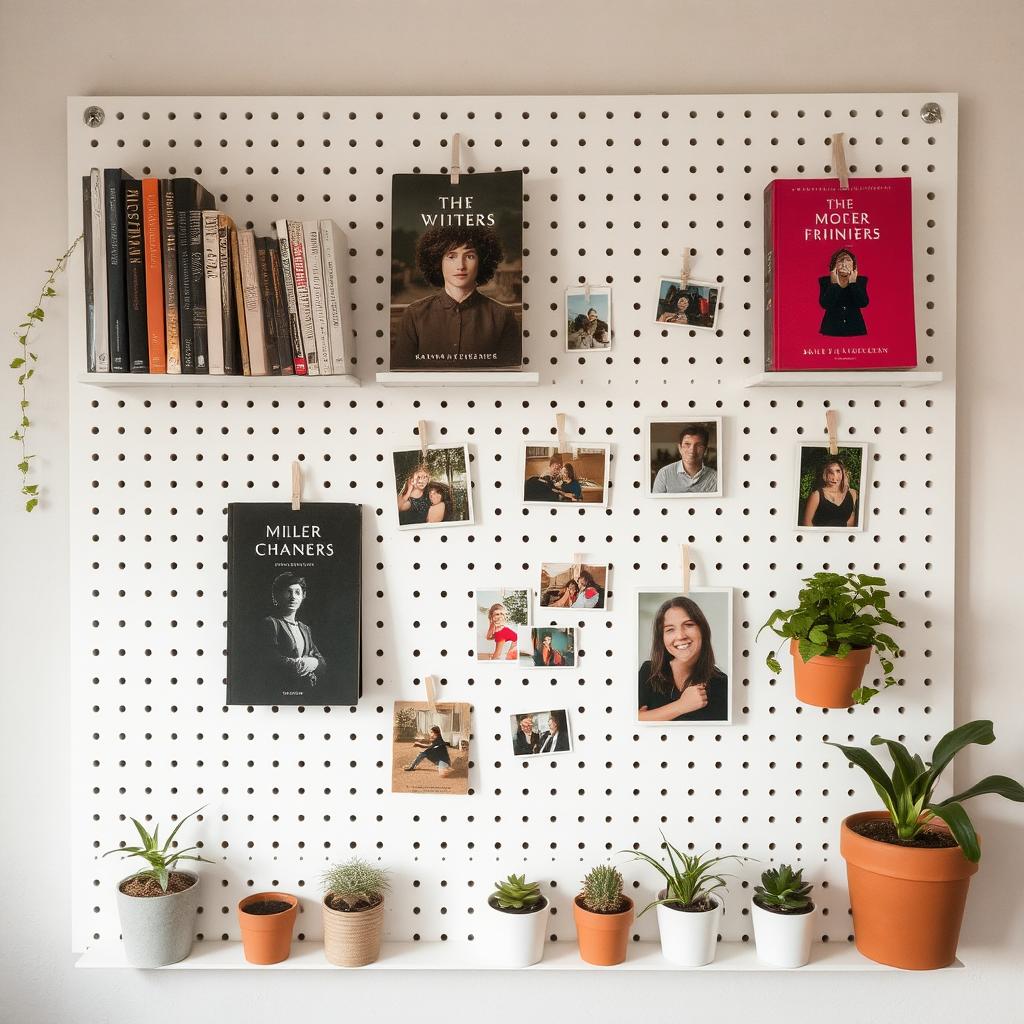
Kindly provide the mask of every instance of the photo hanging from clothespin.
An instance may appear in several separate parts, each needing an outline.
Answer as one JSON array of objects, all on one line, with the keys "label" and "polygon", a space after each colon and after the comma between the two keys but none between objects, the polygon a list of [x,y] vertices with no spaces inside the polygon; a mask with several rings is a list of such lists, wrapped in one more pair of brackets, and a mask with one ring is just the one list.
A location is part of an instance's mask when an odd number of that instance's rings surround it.
[{"label": "photo hanging from clothespin", "polygon": [[301,511],[301,500],[302,478],[300,462],[296,460],[292,462],[291,466],[292,486],[292,511]]},{"label": "photo hanging from clothespin", "polygon": [[833,170],[839,181],[840,189],[845,190],[849,188],[849,175],[844,144],[844,132],[833,133],[832,144],[832,158]]},{"label": "photo hanging from clothespin", "polygon": [[452,135],[451,146],[450,184],[455,185],[460,184],[461,161],[461,136],[459,132]]},{"label": "photo hanging from clothespin", "polygon": [[835,410],[830,409],[826,411],[826,425],[829,441],[829,454],[833,456],[838,455],[837,424],[837,414]]},{"label": "photo hanging from clothespin", "polygon": [[436,678],[432,675],[426,675],[424,678],[427,702],[431,709],[435,708],[437,703]]},{"label": "photo hanging from clothespin", "polygon": [[684,596],[689,594],[690,588],[690,544],[684,543],[681,547],[682,592]]},{"label": "photo hanging from clothespin", "polygon": [[565,435],[565,414],[561,413],[556,413],[556,426],[558,446],[558,454],[565,454],[569,451]]},{"label": "photo hanging from clothespin", "polygon": [[680,283],[683,289],[687,287],[691,272],[690,251],[689,247],[685,247],[683,251],[680,275]]},{"label": "photo hanging from clothespin", "polygon": [[583,563],[583,553],[575,553],[573,556],[573,579],[579,579]]},{"label": "photo hanging from clothespin", "polygon": [[420,443],[421,456],[425,464],[427,460],[428,449],[427,434],[427,428],[426,421],[420,420],[417,427]]},{"label": "photo hanging from clothespin", "polygon": [[589,282],[585,280],[583,284],[584,288],[584,292],[585,302],[590,303],[591,299],[591,286]]}]

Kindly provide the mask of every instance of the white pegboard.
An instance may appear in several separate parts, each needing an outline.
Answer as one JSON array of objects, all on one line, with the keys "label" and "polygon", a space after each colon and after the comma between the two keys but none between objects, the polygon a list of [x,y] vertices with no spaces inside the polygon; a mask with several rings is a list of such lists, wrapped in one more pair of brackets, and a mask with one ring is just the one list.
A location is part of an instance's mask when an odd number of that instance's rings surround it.
[{"label": "white pegboard", "polygon": [[[69,98],[69,231],[80,230],[80,177],[92,166],[122,166],[137,175],[196,175],[235,219],[267,234],[276,217],[332,217],[349,233],[361,389],[198,387],[186,379],[99,389],[80,380],[85,351],[80,263],[70,275],[71,710],[73,745],[74,949],[117,939],[114,884],[122,865],[96,856],[131,834],[119,814],[169,816],[207,804],[203,823],[185,826],[218,864],[204,867],[199,931],[206,939],[237,938],[234,903],[253,886],[286,888],[307,901],[299,932],[319,937],[318,878],[326,863],[358,852],[395,870],[385,929],[390,940],[468,940],[494,880],[514,869],[542,880],[554,910],[548,934],[572,942],[571,901],[586,867],[613,857],[639,899],[649,899],[656,879],[615,852],[636,844],[653,852],[661,828],[675,843],[757,857],[737,874],[751,882],[771,859],[798,860],[818,887],[819,937],[845,941],[851,932],[837,826],[844,814],[878,802],[870,786],[822,738],[866,742],[876,730],[923,749],[952,723],[954,485],[946,454],[954,449],[957,99],[954,95],[706,96],[701,97]],[[912,176],[920,368],[944,374],[933,387],[743,389],[762,361],[762,188],[771,178],[825,175],[831,131],[846,130],[853,173]],[[536,388],[384,389],[374,378],[386,366],[391,173],[444,170],[456,130],[475,169],[526,167],[524,354]],[[306,498],[364,504],[364,696],[358,709],[224,707],[226,503],[287,499],[289,463],[304,459]],[[824,567],[884,573],[904,628],[903,686],[850,713],[796,706],[789,671],[773,682],[754,634],[773,607],[793,601],[800,577]],[[732,726],[640,728],[635,724],[634,588],[676,583],[681,542],[693,544],[695,585],[735,587]],[[612,564],[614,589],[607,614],[582,616],[579,668],[557,674],[480,666],[472,660],[472,590],[491,585],[536,585],[540,562],[581,553]],[[474,703],[470,797],[416,797],[390,794],[390,703],[420,696],[426,672],[443,677],[445,697]],[[790,528],[795,442],[823,437],[825,404],[838,409],[840,434],[871,445],[865,532],[824,537]],[[473,458],[475,526],[416,534],[396,530],[389,451],[414,444],[417,420],[428,420],[432,439],[468,440]],[[645,418],[695,409],[724,417],[726,492],[720,500],[665,503],[643,496]],[[521,440],[554,432],[554,409],[566,412],[568,437],[612,443],[610,507],[606,510],[523,508],[519,475]],[[693,276],[725,282],[717,334],[654,325],[653,281],[677,271],[683,246],[696,248]],[[561,332],[563,289],[584,279],[614,288],[614,349],[609,353],[565,354]],[[571,755],[513,763],[505,730],[509,712],[569,707],[576,747]],[[733,941],[749,935],[748,896],[736,881],[722,931]],[[940,102],[944,121],[926,126],[917,113],[926,100]],[[86,127],[82,112],[93,103],[106,113],[101,128]],[[635,926],[641,939],[657,938],[653,913]]]}]

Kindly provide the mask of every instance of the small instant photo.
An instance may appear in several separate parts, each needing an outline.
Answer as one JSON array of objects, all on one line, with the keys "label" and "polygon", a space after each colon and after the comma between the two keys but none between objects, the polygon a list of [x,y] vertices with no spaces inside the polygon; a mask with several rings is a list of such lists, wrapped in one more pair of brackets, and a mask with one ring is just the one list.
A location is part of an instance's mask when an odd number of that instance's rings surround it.
[{"label": "small instant photo", "polygon": [[393,716],[392,793],[435,793],[465,795],[469,790],[470,703],[439,703],[432,705],[426,702],[395,701]]},{"label": "small instant photo", "polygon": [[393,451],[393,459],[399,529],[416,530],[473,524],[473,515],[468,446],[462,445],[447,447],[428,447],[425,453],[419,448]]},{"label": "small instant photo", "polygon": [[647,494],[660,499],[721,497],[723,493],[723,468],[724,460],[722,418],[693,414],[652,418],[647,421]]},{"label": "small instant photo", "polygon": [[551,563],[545,562],[541,565],[539,587],[539,605],[546,612],[597,610],[607,610],[608,565],[584,563]]},{"label": "small instant photo", "polygon": [[543,756],[569,752],[573,749],[567,709],[556,709],[510,715],[510,732],[514,756],[520,757]]},{"label": "small instant photo", "polygon": [[506,663],[518,663],[521,638],[527,638],[530,616],[531,595],[529,589],[517,588],[500,588],[474,591],[475,621],[475,658],[479,661],[492,661]]},{"label": "small instant photo", "polygon": [[572,668],[576,666],[578,647],[578,630],[574,627],[567,627],[546,626],[544,627],[531,627],[526,637],[519,647],[519,663],[521,668],[535,667],[540,668]]},{"label": "small instant photo", "polygon": [[864,530],[864,504],[863,495],[867,480],[867,445],[863,443],[838,445],[837,455],[830,454],[828,446],[805,444],[798,445],[795,526],[798,530],[812,532],[853,532]]},{"label": "small instant photo", "polygon": [[568,452],[560,452],[557,445],[527,441],[525,445],[523,502],[527,504],[594,507],[608,505],[608,476],[610,444],[570,444]]},{"label": "small instant photo", "polygon": [[684,286],[679,278],[660,278],[655,318],[658,324],[674,325],[691,328],[712,330],[716,329],[722,286],[712,282],[703,282],[690,279]]},{"label": "small instant photo", "polygon": [[731,690],[733,635],[732,588],[694,588],[684,595],[677,589],[652,588],[637,591],[636,631],[638,678],[636,704],[638,722],[645,724],[729,724],[731,720]]},{"label": "small instant photo", "polygon": [[567,288],[565,294],[566,331],[566,352],[585,352],[593,350],[608,351],[612,348],[611,317],[611,288],[590,286],[589,290],[583,286]]}]

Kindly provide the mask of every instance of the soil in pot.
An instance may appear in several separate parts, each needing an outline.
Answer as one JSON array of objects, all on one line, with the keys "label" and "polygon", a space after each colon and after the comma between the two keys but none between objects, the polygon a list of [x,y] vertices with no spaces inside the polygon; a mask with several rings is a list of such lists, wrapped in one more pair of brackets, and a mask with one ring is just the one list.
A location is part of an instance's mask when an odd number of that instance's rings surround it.
[{"label": "soil in pot", "polygon": [[797,917],[812,913],[816,907],[812,903],[803,908],[792,910],[784,910],[774,907],[764,905],[756,895],[752,899],[755,905],[760,909],[781,917]]},{"label": "soil in pot", "polygon": [[950,833],[933,829],[925,829],[911,840],[901,840],[892,821],[888,820],[869,820],[849,825],[852,831],[866,838],[884,843],[911,848],[946,849],[959,845]]},{"label": "soil in pot", "polygon": [[577,906],[588,914],[593,914],[603,916],[614,916],[623,913],[631,907],[632,901],[625,897],[616,909],[603,911],[601,910],[591,910],[583,901],[582,896],[577,896],[575,900]]},{"label": "soil in pot", "polygon": [[323,902],[332,910],[344,913],[357,913],[364,912],[378,906],[384,901],[380,896],[369,902],[361,900],[355,904],[350,905],[335,897],[328,895]]},{"label": "soil in pot", "polygon": [[120,891],[128,896],[137,897],[162,897],[184,891],[188,889],[197,882],[196,877],[183,872],[171,871],[168,877],[168,886],[166,890],[162,889],[159,883],[155,878],[134,876],[124,881],[120,887]]},{"label": "soil in pot", "polygon": [[292,904],[284,901],[268,900],[264,900],[244,905],[241,909],[244,913],[261,916],[281,913],[290,909]]},{"label": "soil in pot", "polygon": [[547,908],[548,904],[547,899],[543,897],[537,902],[530,906],[525,906],[521,908],[502,908],[495,896],[488,897],[488,905],[495,910],[510,915],[526,915],[536,913]]},{"label": "soil in pot", "polygon": [[675,902],[671,902],[663,904],[667,909],[687,913],[706,913],[712,911],[717,907],[717,903],[713,899],[702,898],[687,904],[683,904]]}]

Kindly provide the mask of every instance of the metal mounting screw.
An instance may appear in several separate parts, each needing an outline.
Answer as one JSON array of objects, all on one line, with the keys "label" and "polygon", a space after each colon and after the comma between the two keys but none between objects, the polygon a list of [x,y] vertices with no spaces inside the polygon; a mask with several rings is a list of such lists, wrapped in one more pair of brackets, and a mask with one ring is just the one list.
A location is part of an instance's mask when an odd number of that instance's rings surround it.
[{"label": "metal mounting screw", "polygon": [[91,128],[97,128],[101,126],[105,119],[105,114],[102,108],[94,105],[86,108],[83,117],[84,123]]},{"label": "metal mounting screw", "polygon": [[938,103],[932,102],[928,102],[921,107],[920,114],[922,121],[927,124],[942,123],[942,110]]}]

